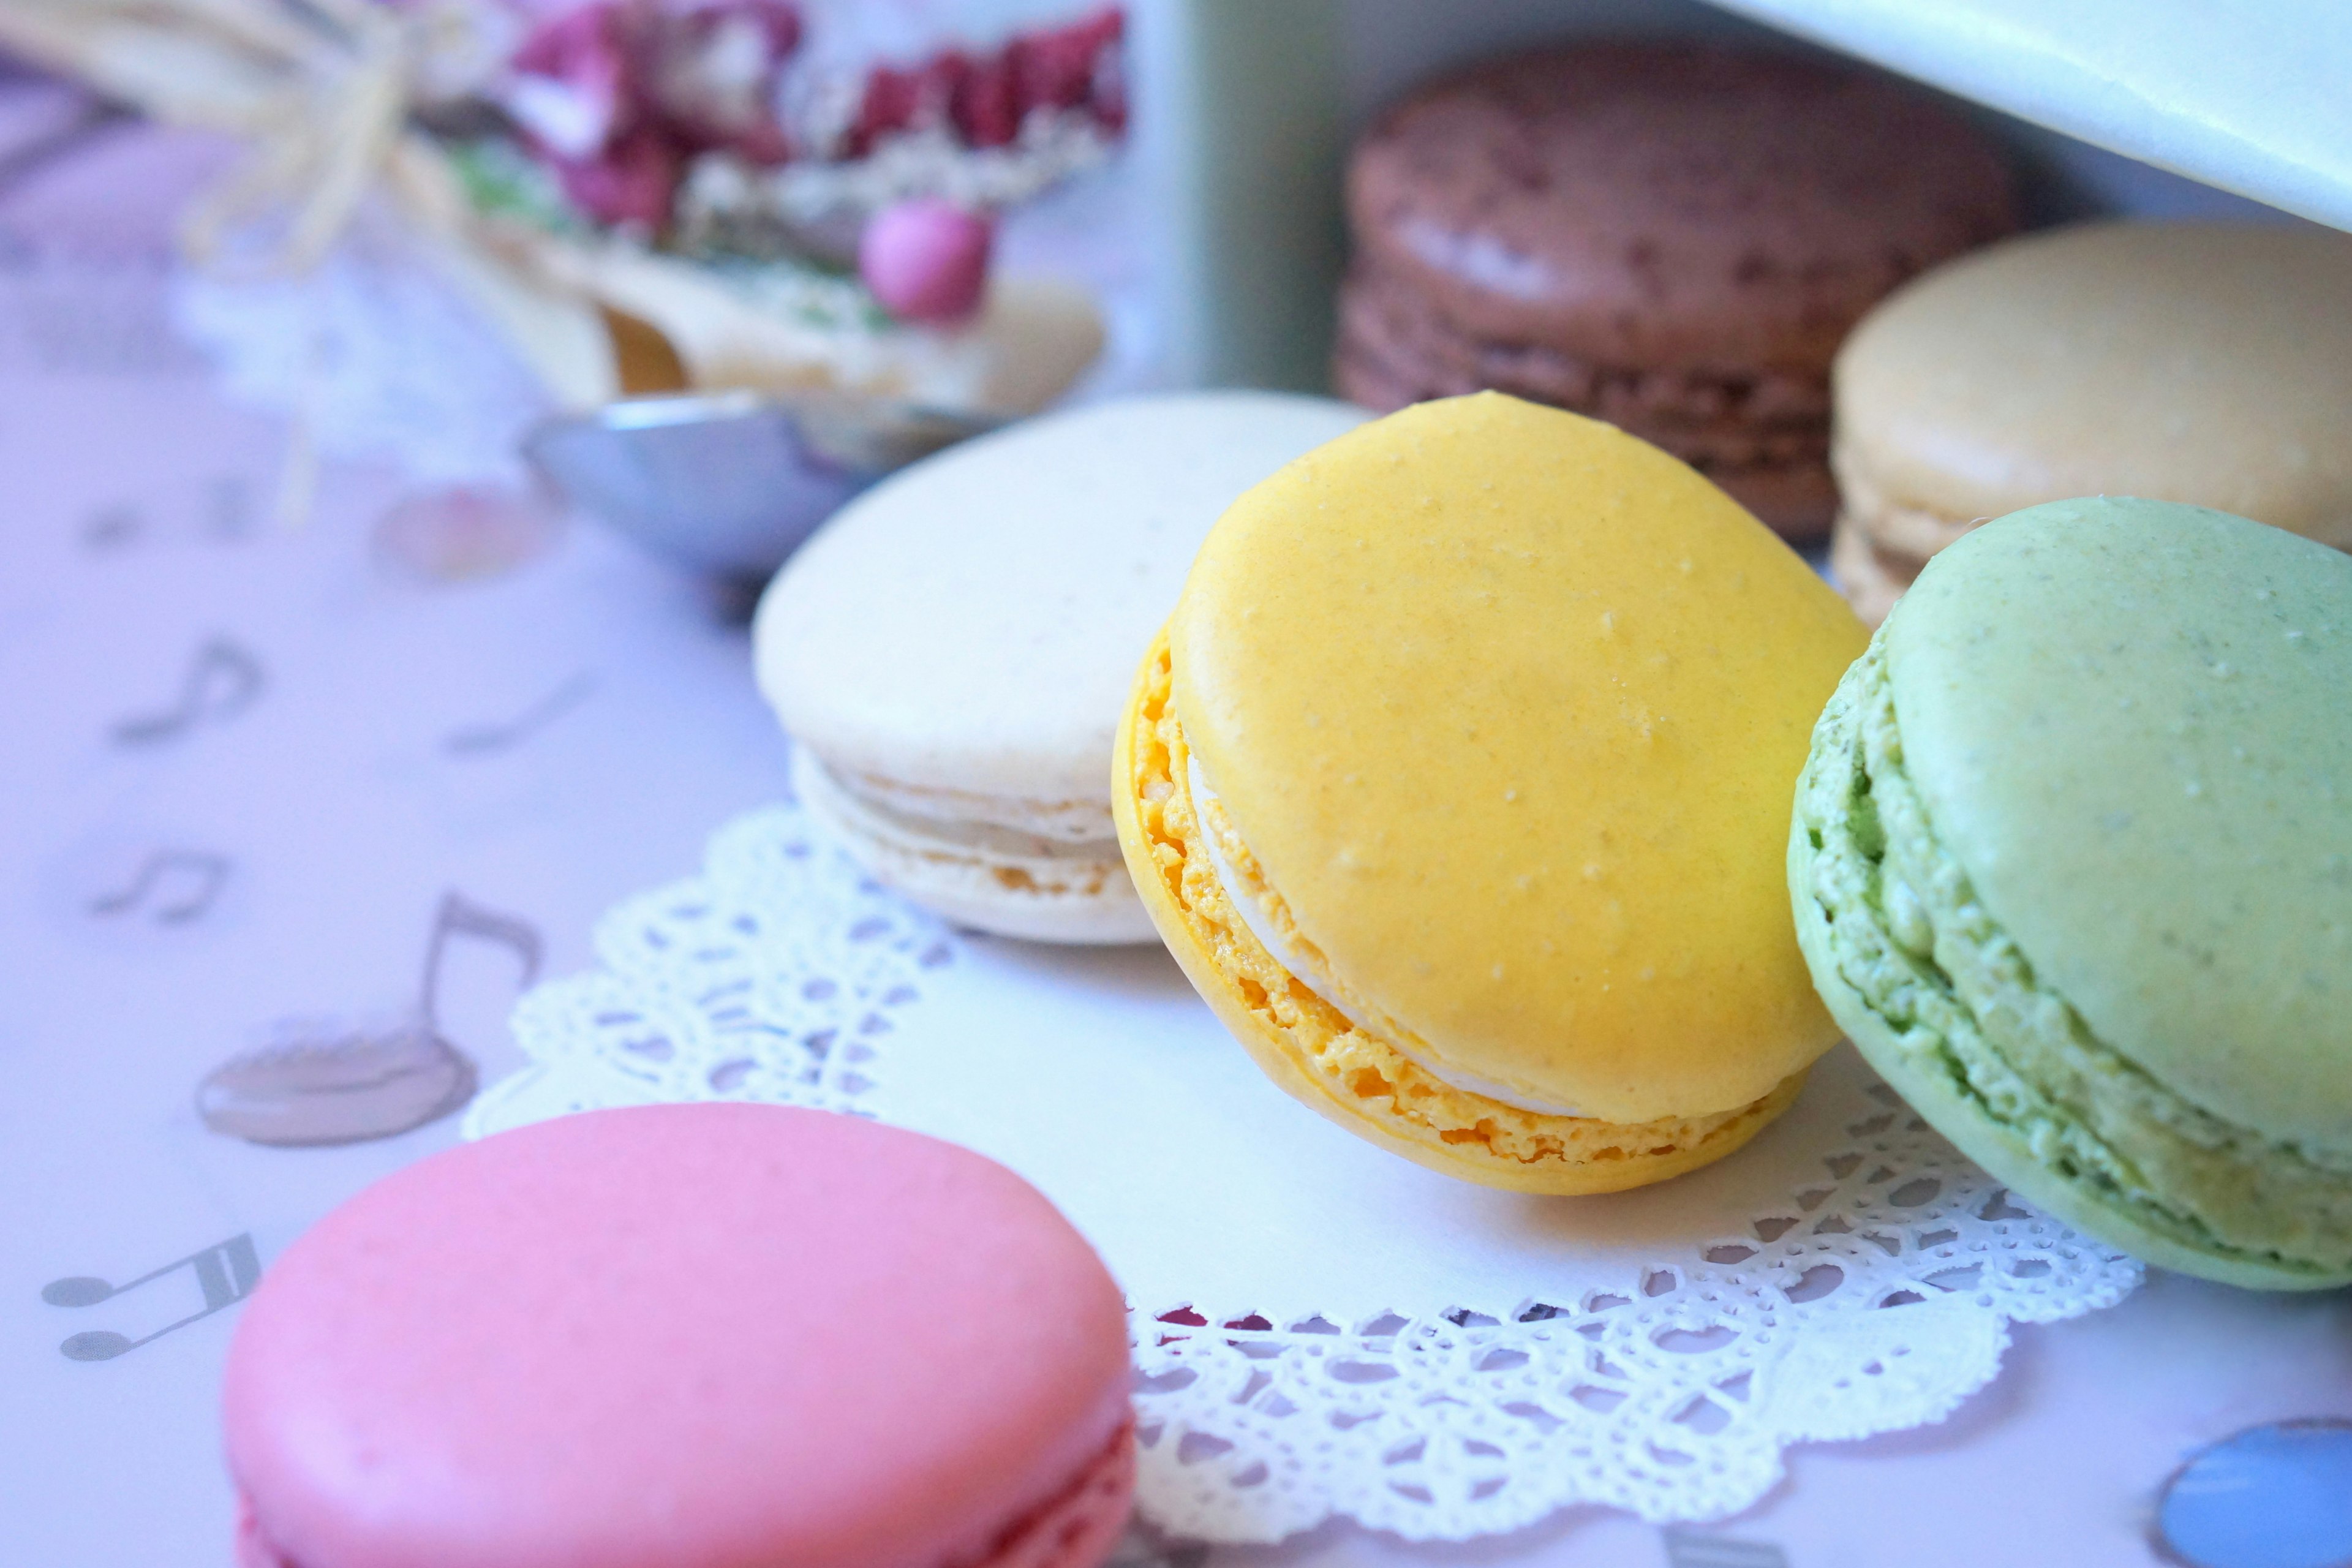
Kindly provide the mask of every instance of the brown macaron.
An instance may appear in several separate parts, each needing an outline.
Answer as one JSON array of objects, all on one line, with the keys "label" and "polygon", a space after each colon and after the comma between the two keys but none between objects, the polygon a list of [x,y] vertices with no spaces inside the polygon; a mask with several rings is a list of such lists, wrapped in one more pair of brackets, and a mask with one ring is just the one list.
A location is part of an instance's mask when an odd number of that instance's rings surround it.
[{"label": "brown macaron", "polygon": [[1671,42],[1611,42],[1516,58],[1439,80],[1381,117],[1355,148],[1347,189],[1355,251],[1342,295],[1334,380],[1344,396],[1381,410],[1489,387],[1602,418],[1684,458],[1785,535],[1815,538],[1827,530],[1836,500],[1827,467],[1830,363],[1848,329],[1879,299],[1917,271],[2016,228],[2011,174],[1988,138],[1933,100],[1880,77],[1801,58]]}]

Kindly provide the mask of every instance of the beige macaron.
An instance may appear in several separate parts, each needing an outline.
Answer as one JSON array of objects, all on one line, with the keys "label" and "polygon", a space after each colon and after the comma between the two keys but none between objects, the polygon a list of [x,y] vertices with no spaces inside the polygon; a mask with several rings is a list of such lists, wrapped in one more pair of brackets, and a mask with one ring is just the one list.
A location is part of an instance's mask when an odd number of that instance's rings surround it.
[{"label": "beige macaron", "polygon": [[1860,612],[1875,623],[1933,554],[1986,519],[2065,497],[2126,494],[2223,509],[2343,548],[2352,547],[2352,237],[2308,226],[2140,222],[2084,225],[2003,242],[1935,269],[1900,289],[1864,319],[1834,364],[1832,461],[1843,501],[1832,566]]},{"label": "beige macaron", "polygon": [[961,925],[1048,942],[1110,943],[1156,940],[1124,865],[1113,819],[1109,780],[1113,743],[1132,672],[1175,603],[1200,543],[1231,501],[1286,463],[1361,423],[1365,412],[1328,399],[1252,392],[1212,392],[1111,401],[1032,420],[950,449],[901,473],[852,502],[788,563],[764,595],[752,628],[757,680],[793,739],[793,784],[805,809],[880,880]]}]

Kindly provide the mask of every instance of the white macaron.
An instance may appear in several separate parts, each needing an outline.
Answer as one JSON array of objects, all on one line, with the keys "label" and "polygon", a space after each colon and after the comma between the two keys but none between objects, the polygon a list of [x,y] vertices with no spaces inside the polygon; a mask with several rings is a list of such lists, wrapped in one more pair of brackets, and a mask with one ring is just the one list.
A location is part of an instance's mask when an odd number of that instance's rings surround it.
[{"label": "white macaron", "polygon": [[1279,468],[1364,421],[1364,411],[1327,398],[1223,390],[1132,398],[1035,418],[955,447],[898,474],[846,506],[781,572],[761,600],[752,630],[758,682],[794,741],[793,784],[804,807],[883,882],[961,925],[1005,935],[1062,942],[1118,943],[1157,940],[1123,864],[1111,812],[1110,762],[1117,726],[1136,663],[1174,605],[1201,542],[1231,501]]}]

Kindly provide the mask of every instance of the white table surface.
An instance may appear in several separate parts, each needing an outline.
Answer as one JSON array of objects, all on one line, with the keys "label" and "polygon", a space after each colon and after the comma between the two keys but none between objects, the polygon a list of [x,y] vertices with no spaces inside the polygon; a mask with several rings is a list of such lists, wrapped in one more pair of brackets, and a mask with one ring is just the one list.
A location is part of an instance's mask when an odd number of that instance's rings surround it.
[{"label": "white table surface", "polygon": [[[163,324],[173,156],[129,131],[0,196],[0,1560],[54,1568],[221,1568],[232,1503],[220,1462],[214,1401],[234,1305],[105,1362],[69,1361],[58,1347],[77,1331],[143,1334],[202,1308],[188,1268],[94,1308],[50,1306],[41,1287],[71,1275],[122,1281],[247,1234],[266,1265],[304,1226],[369,1181],[452,1142],[453,1121],[340,1151],[263,1150],[205,1132],[190,1104],[197,1079],[287,1019],[383,1017],[410,1000],[432,911],[446,889],[528,921],[544,936],[550,973],[583,967],[591,921],[623,896],[692,870],[712,826],[783,789],[782,742],[751,686],[744,634],[714,619],[698,586],[583,522],[541,560],[488,582],[425,587],[384,567],[370,531],[400,487],[391,473],[330,465],[310,524],[289,533],[266,518],[287,437],[278,421],[229,405]],[[1816,1568],[2144,1565],[2153,1490],[2191,1449],[2254,1422],[2352,1412],[2352,1296],[2261,1297],[2159,1275],[2122,1308],[2059,1327],[2021,1329],[2002,1376],[1938,1428],[1792,1452],[1788,1480],[1748,1515],[1706,1529],[1669,1532],[1595,1510],[1466,1547],[1413,1547],[1336,1524],[1279,1548],[1214,1552],[1213,1563],[1552,1563]],[[143,748],[109,739],[118,721],[170,707],[194,652],[212,638],[236,646],[264,673],[249,704]],[[506,954],[461,950],[444,982],[445,1023],[491,1079],[521,1065],[502,1021],[514,987]],[[156,897],[108,914],[93,910],[159,848],[217,856],[227,873],[202,912],[168,921]],[[567,685],[587,695],[504,751],[449,749],[452,733],[518,715]]]}]

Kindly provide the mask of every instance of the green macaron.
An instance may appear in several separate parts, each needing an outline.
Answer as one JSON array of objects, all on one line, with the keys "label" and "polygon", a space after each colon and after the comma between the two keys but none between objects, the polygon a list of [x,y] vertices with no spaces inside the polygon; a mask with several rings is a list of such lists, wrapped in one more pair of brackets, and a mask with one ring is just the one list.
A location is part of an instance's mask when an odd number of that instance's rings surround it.
[{"label": "green macaron", "polygon": [[1800,939],[1818,989],[1871,1063],[1940,1131],[2022,1196],[2085,1232],[2159,1266],[2252,1288],[2322,1288],[2352,1282],[2352,556],[2225,512],[2126,497],[2034,506],[1981,527],[1935,558],[1843,681],[1819,722],[1796,797],[1789,869]]}]

